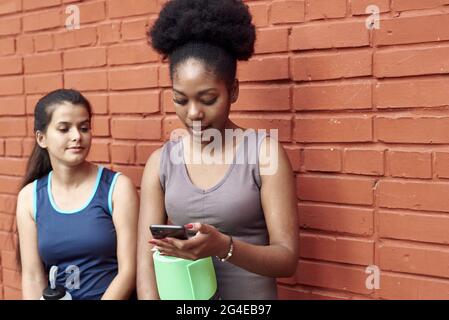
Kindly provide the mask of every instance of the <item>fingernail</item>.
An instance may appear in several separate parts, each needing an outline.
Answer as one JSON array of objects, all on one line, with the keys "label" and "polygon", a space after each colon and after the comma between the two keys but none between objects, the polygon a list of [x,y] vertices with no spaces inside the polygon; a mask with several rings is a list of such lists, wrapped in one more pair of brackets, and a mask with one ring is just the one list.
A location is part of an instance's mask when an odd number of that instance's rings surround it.
[{"label": "fingernail", "polygon": [[194,228],[193,227],[193,224],[187,224],[186,223],[185,228],[190,229]]},{"label": "fingernail", "polygon": [[160,239],[164,242],[169,242],[169,240],[165,238]]},{"label": "fingernail", "polygon": [[154,247],[150,250],[153,252],[155,252],[159,250],[155,247]]}]

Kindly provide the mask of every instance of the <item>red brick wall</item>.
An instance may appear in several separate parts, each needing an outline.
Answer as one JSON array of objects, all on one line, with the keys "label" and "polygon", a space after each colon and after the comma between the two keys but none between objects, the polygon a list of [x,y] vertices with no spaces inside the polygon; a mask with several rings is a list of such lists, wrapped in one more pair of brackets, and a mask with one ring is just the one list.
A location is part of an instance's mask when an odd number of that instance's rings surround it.
[{"label": "red brick wall", "polygon": [[[279,280],[280,297],[286,299],[406,299],[449,298],[449,209],[449,89],[449,0],[257,0],[248,2],[258,29],[257,54],[251,61],[240,65],[241,97],[233,108],[232,118],[244,126],[260,128],[278,128],[280,139],[288,151],[297,177],[301,257],[295,277]],[[38,98],[52,89],[74,87],[84,92],[93,104],[95,113],[93,129],[95,138],[90,160],[113,167],[131,177],[138,187],[145,161],[154,149],[160,146],[178,124],[170,99],[170,84],[166,66],[146,44],[145,29],[156,17],[162,0],[0,0],[0,299],[20,299],[20,279],[16,271],[13,234],[16,194],[32,145],[32,112]],[[64,28],[68,4],[80,5],[81,29],[72,31]],[[377,5],[381,13],[380,29],[368,30],[365,25],[367,5]],[[381,273],[379,289],[367,289],[365,268],[370,265],[379,266]]]}]

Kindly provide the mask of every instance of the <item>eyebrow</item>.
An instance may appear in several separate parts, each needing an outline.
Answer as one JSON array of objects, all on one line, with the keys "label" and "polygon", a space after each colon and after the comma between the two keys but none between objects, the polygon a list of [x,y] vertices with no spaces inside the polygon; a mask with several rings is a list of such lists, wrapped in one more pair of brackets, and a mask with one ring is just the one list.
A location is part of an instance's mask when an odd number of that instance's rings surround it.
[{"label": "eyebrow", "polygon": [[[71,122],[63,121],[59,122],[58,121],[57,125],[68,125],[72,124]],[[88,123],[90,122],[89,119],[85,119],[87,120],[84,120],[80,122],[79,123],[79,124],[83,124],[87,122]]]},{"label": "eyebrow", "polygon": [[[214,88],[209,88],[204,90],[203,90],[197,93],[197,96],[200,96],[205,94],[209,92],[210,91],[216,91],[216,89]],[[177,90],[173,88],[173,91],[182,95],[186,96],[186,94],[181,91]]]}]

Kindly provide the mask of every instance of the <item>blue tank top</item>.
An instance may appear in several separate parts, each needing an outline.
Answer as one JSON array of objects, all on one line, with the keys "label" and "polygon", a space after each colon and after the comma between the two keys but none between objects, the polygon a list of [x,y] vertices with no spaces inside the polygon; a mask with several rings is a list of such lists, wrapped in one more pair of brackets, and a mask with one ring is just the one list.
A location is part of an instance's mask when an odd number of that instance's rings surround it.
[{"label": "blue tank top", "polygon": [[116,231],[112,219],[112,194],[116,180],[119,174],[103,167],[99,167],[95,186],[90,198],[82,208],[69,212],[58,209],[53,199],[51,191],[52,171],[46,176],[34,181],[34,216],[37,226],[38,248],[40,256],[44,264],[47,274],[52,266],[58,266],[57,284],[65,287],[71,293],[73,300],[86,299],[91,300],[100,299],[118,272]]}]

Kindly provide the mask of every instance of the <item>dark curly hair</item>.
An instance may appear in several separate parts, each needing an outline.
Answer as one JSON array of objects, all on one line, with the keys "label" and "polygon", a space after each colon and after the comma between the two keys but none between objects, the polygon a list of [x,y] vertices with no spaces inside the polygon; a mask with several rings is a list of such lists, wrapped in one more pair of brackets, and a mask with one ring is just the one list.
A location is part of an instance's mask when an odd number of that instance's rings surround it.
[{"label": "dark curly hair", "polygon": [[153,27],[148,32],[149,41],[156,51],[169,58],[170,64],[170,74],[172,78],[177,65],[189,58],[195,58],[203,62],[219,77],[229,85],[233,84],[236,74],[237,60],[248,60],[254,52],[254,45],[256,37],[255,28],[252,22],[252,17],[246,5],[240,0],[171,0],[166,3]]}]

